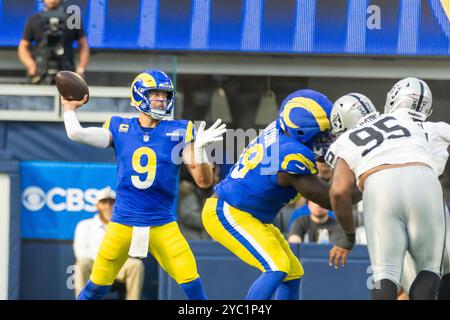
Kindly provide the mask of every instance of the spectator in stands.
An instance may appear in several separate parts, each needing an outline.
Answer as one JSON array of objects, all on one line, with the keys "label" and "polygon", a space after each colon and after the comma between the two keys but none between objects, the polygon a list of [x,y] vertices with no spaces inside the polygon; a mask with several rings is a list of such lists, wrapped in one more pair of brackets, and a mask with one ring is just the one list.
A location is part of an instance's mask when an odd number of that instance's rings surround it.
[{"label": "spectator in stands", "polygon": [[[282,208],[279,213],[274,219],[273,223],[283,234],[287,238],[289,234],[289,230],[295,219],[299,218],[303,214],[300,214],[305,206],[306,208],[305,202],[306,204],[306,199],[302,197],[296,201],[292,201]],[[309,214],[309,210],[304,214]]]},{"label": "spectator in stands", "polygon": [[288,240],[291,243],[297,243],[308,242],[324,244],[335,243],[339,238],[343,236],[343,233],[336,220],[329,216],[328,211],[312,201],[307,201],[307,206],[309,210],[309,215],[304,215],[299,218],[292,224]]},{"label": "spectator in stands", "polygon": [[[97,207],[98,213],[91,219],[80,221],[75,230],[74,245],[74,251],[76,259],[75,278],[75,296],[76,298],[87,282],[91,273],[93,264],[112,214],[112,210],[115,200],[115,192],[108,187],[99,192],[97,196]],[[132,258],[128,258],[117,276],[116,281],[123,282],[126,284],[126,300],[140,300],[144,277],[144,267],[143,263],[140,259]]]},{"label": "spectator in stands", "polygon": [[[89,61],[90,52],[87,40],[84,32],[80,22],[82,18],[76,19],[67,15],[61,4],[61,0],[44,0],[45,6],[45,11],[32,15],[27,21],[23,35],[18,47],[18,56],[20,60],[25,67],[31,83],[53,84],[56,72],[60,70],[67,70],[74,71],[83,77]],[[73,41],[77,41],[79,53],[79,64],[75,69]]]},{"label": "spectator in stands", "polygon": [[211,239],[203,227],[202,218],[202,211],[204,199],[202,192],[195,186],[193,182],[188,179],[182,179],[179,184],[178,214],[178,221],[181,232],[187,240],[196,240]]}]

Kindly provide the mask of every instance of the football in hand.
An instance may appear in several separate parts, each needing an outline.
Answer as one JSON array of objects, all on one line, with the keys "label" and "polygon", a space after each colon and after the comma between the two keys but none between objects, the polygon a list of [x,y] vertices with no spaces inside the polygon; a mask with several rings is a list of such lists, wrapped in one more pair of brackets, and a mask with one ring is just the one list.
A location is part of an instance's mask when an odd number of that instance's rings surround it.
[{"label": "football in hand", "polygon": [[78,101],[82,100],[85,95],[88,95],[88,101],[89,99],[89,89],[85,81],[81,76],[74,72],[70,71],[59,71],[55,77],[56,86],[59,92],[66,100],[73,101]]}]

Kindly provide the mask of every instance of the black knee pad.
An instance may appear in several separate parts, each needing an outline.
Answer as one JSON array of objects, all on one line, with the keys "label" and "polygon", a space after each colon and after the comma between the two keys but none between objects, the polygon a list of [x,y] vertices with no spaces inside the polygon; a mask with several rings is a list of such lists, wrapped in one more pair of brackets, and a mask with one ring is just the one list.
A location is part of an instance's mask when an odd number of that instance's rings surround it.
[{"label": "black knee pad", "polygon": [[387,279],[383,279],[375,283],[375,287],[372,291],[372,300],[396,300],[397,298],[397,285],[392,281]]},{"label": "black knee pad", "polygon": [[450,300],[450,274],[447,274],[442,277],[440,284],[438,296],[438,300]]},{"label": "black knee pad", "polygon": [[418,273],[416,278],[412,284],[410,290],[409,295],[411,300],[435,300],[437,297],[440,283],[440,279],[438,275],[432,272],[428,271],[422,271]]}]

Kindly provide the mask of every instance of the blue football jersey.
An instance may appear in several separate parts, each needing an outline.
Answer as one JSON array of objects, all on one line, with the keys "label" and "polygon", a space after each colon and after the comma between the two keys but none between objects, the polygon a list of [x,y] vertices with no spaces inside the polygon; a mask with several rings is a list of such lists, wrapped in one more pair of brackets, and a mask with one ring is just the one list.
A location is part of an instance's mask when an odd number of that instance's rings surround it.
[{"label": "blue football jersey", "polygon": [[132,226],[158,226],[174,221],[175,217],[171,211],[176,193],[177,179],[180,166],[182,162],[182,151],[185,145],[194,139],[195,129],[191,121],[181,120],[162,121],[154,128],[141,128],[137,118],[125,118],[114,116],[105,122],[104,127],[109,129],[112,134],[117,164],[117,175],[116,198],[111,221]]},{"label": "blue football jersey", "polygon": [[215,190],[219,197],[237,209],[247,212],[265,223],[271,223],[281,208],[299,195],[294,187],[283,187],[278,184],[277,172],[286,172],[297,175],[311,175],[317,173],[317,168],[313,152],[307,147],[283,132],[274,121],[267,128],[244,149],[238,161],[232,168],[226,179],[216,186]]}]

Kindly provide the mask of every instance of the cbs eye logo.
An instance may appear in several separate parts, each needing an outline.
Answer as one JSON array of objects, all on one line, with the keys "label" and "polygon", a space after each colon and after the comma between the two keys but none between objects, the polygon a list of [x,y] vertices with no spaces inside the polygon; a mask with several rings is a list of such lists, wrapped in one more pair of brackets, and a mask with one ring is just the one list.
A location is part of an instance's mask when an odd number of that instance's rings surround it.
[{"label": "cbs eye logo", "polygon": [[38,211],[43,208],[46,203],[46,196],[45,192],[41,189],[37,187],[27,187],[22,194],[22,203],[25,208],[30,211]]}]

